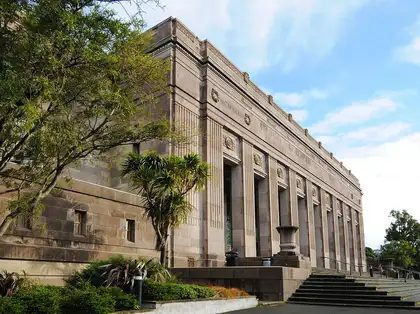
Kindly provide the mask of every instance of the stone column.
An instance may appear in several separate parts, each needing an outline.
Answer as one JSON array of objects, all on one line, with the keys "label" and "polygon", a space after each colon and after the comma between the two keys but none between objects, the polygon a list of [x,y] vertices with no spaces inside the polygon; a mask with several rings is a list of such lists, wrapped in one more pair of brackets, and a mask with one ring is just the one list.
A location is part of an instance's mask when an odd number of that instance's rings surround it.
[{"label": "stone column", "polygon": [[284,221],[285,226],[289,225],[290,226],[298,226],[299,221],[298,218],[297,195],[296,176],[296,172],[291,169],[289,169],[289,173],[288,196],[289,196],[288,203],[288,211],[282,211],[282,222]]},{"label": "stone column", "polygon": [[307,210],[307,214],[308,228],[309,246],[308,248],[309,256],[312,266],[316,267],[316,252],[315,231],[314,208],[313,198],[314,196],[313,187],[312,182],[311,182],[307,180],[306,183],[306,192]]},{"label": "stone column", "polygon": [[279,208],[278,186],[277,165],[277,160],[271,157],[268,157],[268,169],[269,193],[269,197],[271,216],[270,222],[271,238],[269,256],[274,255],[280,251],[280,236],[276,229],[279,225],[279,217],[280,213]]},{"label": "stone column", "polygon": [[211,165],[212,175],[208,181],[204,195],[204,215],[203,219],[204,227],[205,258],[208,266],[216,266],[224,262],[225,237],[224,222],[224,206],[223,183],[223,152],[222,133],[223,129],[220,124],[211,119],[207,118],[204,122],[203,120],[206,136],[203,145],[203,159]]},{"label": "stone column", "polygon": [[[281,212],[282,219],[282,223],[285,226],[299,226],[298,209],[297,187],[296,184],[296,172],[289,168],[289,173],[288,180],[289,178],[288,187],[288,200],[287,211],[282,209],[282,214]],[[297,244],[296,254],[300,254],[299,231],[298,231],[296,235],[296,246]]]},{"label": "stone column", "polygon": [[359,271],[358,267],[359,263],[359,256],[360,252],[359,241],[357,231],[358,225],[357,216],[357,212],[352,208],[350,209],[352,222],[353,241],[354,257],[354,261],[351,262],[354,263],[356,272],[357,271]]},{"label": "stone column", "polygon": [[244,182],[243,180],[244,202],[244,214],[245,236],[245,257],[252,257],[256,256],[255,212],[254,207],[254,191],[253,150],[253,146],[248,142],[244,140],[242,147],[243,156],[242,163],[243,167],[242,167]]},{"label": "stone column", "polygon": [[338,205],[339,205],[336,197],[332,195],[332,202],[333,226],[334,246],[335,257],[336,261],[336,268],[339,270],[343,269],[342,268],[341,258],[340,251],[340,235],[338,217]]},{"label": "stone column", "polygon": [[243,169],[242,167],[243,163],[240,163],[239,165],[232,167],[232,211],[232,247],[238,250],[239,256],[244,257],[245,255],[245,228],[244,205],[244,194]]},{"label": "stone column", "polygon": [[346,265],[346,270],[349,271],[350,269],[350,243],[348,226],[349,226],[348,222],[349,218],[348,206],[346,204],[342,203],[342,217],[343,221],[344,237],[345,257],[347,258],[345,259]]},{"label": "stone column", "polygon": [[258,182],[259,186],[258,200],[259,202],[259,224],[260,250],[261,256],[271,256],[271,223],[270,214],[271,216],[270,207],[270,174],[269,171],[266,178],[262,179]]},{"label": "stone column", "polygon": [[329,252],[328,233],[327,208],[326,210],[326,194],[325,190],[321,189],[320,190],[320,209],[321,217],[320,221],[322,226],[318,226],[316,227],[321,228],[322,242],[322,254],[321,258],[324,257],[323,260],[323,264],[325,268],[330,268]]},{"label": "stone column", "polygon": [[367,272],[366,256],[365,251],[365,244],[364,227],[364,223],[363,214],[361,213],[359,213],[359,221],[360,239],[360,245],[361,257],[361,261],[362,267],[364,272]]}]

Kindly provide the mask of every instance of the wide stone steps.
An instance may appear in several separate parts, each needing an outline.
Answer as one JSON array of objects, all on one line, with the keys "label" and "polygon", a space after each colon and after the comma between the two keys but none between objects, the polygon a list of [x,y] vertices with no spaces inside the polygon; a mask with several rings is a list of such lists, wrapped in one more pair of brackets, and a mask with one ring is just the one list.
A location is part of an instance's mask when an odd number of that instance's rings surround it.
[{"label": "wide stone steps", "polygon": [[295,302],[297,301],[317,303],[343,304],[356,306],[359,305],[379,305],[400,306],[411,307],[415,306],[415,302],[411,301],[393,300],[383,300],[361,299],[348,299],[350,298],[342,299],[337,299],[325,297],[320,298],[318,297],[299,297],[293,296],[289,298],[288,302],[291,301]]},{"label": "wide stone steps", "polygon": [[342,291],[344,290],[328,289],[314,289],[302,287],[295,291],[298,292],[311,293],[313,294],[317,293],[324,292],[327,294],[333,294],[348,295],[349,293],[354,294],[360,294],[361,292],[362,291],[364,295],[388,295],[386,291],[369,290],[355,290],[349,289]]},{"label": "wide stone steps", "polygon": [[[420,283],[413,280],[405,282],[403,280],[384,278],[370,278],[350,276],[346,276],[342,274],[312,274],[307,280],[305,280],[302,284],[288,300],[288,302],[293,303],[321,305],[333,305],[387,307],[394,308],[415,308],[416,302],[420,302]],[[393,289],[399,293],[388,293],[388,289]]]}]

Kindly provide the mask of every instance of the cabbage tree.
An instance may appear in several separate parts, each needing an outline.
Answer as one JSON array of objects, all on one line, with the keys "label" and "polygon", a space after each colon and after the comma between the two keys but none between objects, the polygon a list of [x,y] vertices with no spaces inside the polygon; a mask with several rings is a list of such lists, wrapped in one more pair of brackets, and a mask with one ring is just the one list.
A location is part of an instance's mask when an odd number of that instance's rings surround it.
[{"label": "cabbage tree", "polygon": [[192,191],[199,191],[203,190],[210,175],[209,166],[207,163],[201,161],[198,155],[193,152],[182,157],[174,155],[162,156],[155,152],[147,152],[141,155],[134,153],[130,153],[127,159],[124,163],[122,172],[124,176],[128,176],[131,180],[133,188],[137,190],[142,199],[142,205],[144,209],[144,214],[151,223],[156,234],[155,249],[160,252],[160,262],[165,265],[166,257],[166,248],[170,229],[178,226],[186,219],[193,209],[193,205],[187,200],[187,194]]}]

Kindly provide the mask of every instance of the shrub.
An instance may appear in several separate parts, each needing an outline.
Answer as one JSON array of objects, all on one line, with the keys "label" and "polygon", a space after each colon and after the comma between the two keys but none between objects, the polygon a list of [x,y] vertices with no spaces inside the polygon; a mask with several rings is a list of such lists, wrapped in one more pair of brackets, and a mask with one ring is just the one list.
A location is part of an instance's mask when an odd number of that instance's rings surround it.
[{"label": "shrub", "polygon": [[31,313],[27,311],[27,307],[18,300],[16,298],[8,297],[0,297],[0,313],[15,314],[22,314]]},{"label": "shrub", "polygon": [[218,286],[212,286],[208,287],[210,288],[217,293],[217,296],[221,298],[235,298],[243,296],[248,296],[249,294],[245,291],[241,289],[237,288],[229,288]]},{"label": "shrub", "polygon": [[30,289],[21,290],[17,292],[17,293],[10,297],[26,307],[27,313],[36,314],[54,314],[59,313],[60,307],[60,301],[64,290],[60,287],[52,286],[37,286]]},{"label": "shrub", "polygon": [[105,293],[104,290],[101,290],[94,287],[90,287],[85,289],[66,289],[67,293],[63,297],[61,304],[61,313],[66,314],[106,314],[114,312],[116,302],[113,297],[111,293]]},{"label": "shrub", "polygon": [[130,310],[139,309],[139,304],[137,300],[134,295],[125,293],[123,290],[117,287],[100,287],[102,288],[98,288],[98,293],[103,294],[108,294],[112,296],[112,297],[115,301],[115,310],[119,311],[124,310]]},{"label": "shrub", "polygon": [[4,269],[0,274],[0,296],[12,295],[14,293],[18,291],[19,289],[27,287],[32,287],[34,284],[34,282],[28,278],[26,273],[21,274],[14,272],[8,272]]},{"label": "shrub", "polygon": [[160,283],[149,280],[146,280],[144,287],[143,295],[143,299],[147,300],[162,301],[176,300],[193,299],[214,297],[216,294],[213,290],[207,287],[202,287],[194,285],[181,284],[173,283]]},{"label": "shrub", "polygon": [[134,259],[124,257],[121,255],[116,255],[107,259],[94,261],[89,264],[86,268],[78,272],[76,272],[66,281],[68,286],[82,287],[89,283],[96,287],[103,286],[116,286],[122,288],[125,292],[130,292],[133,278],[141,268],[147,270],[147,277],[155,281],[162,282],[175,281],[177,277],[172,277],[166,269],[159,262],[152,259],[148,261],[140,258],[136,260]]}]

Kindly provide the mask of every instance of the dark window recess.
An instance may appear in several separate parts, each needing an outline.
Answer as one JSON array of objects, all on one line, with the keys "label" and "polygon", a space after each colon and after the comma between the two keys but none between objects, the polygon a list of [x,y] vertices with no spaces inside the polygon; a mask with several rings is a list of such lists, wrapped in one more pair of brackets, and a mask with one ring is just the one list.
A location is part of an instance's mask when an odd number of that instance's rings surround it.
[{"label": "dark window recess", "polygon": [[127,218],[126,223],[126,239],[131,242],[135,242],[135,220],[128,220]]},{"label": "dark window recess", "polygon": [[140,143],[134,143],[133,146],[133,152],[139,154],[140,154]]},{"label": "dark window recess", "polygon": [[76,210],[75,213],[75,234],[80,235],[85,235],[86,233],[86,212]]},{"label": "dark window recess", "polygon": [[18,214],[16,221],[16,225],[18,228],[31,229],[32,227],[31,220],[29,216],[24,214],[20,214],[19,216]]}]

